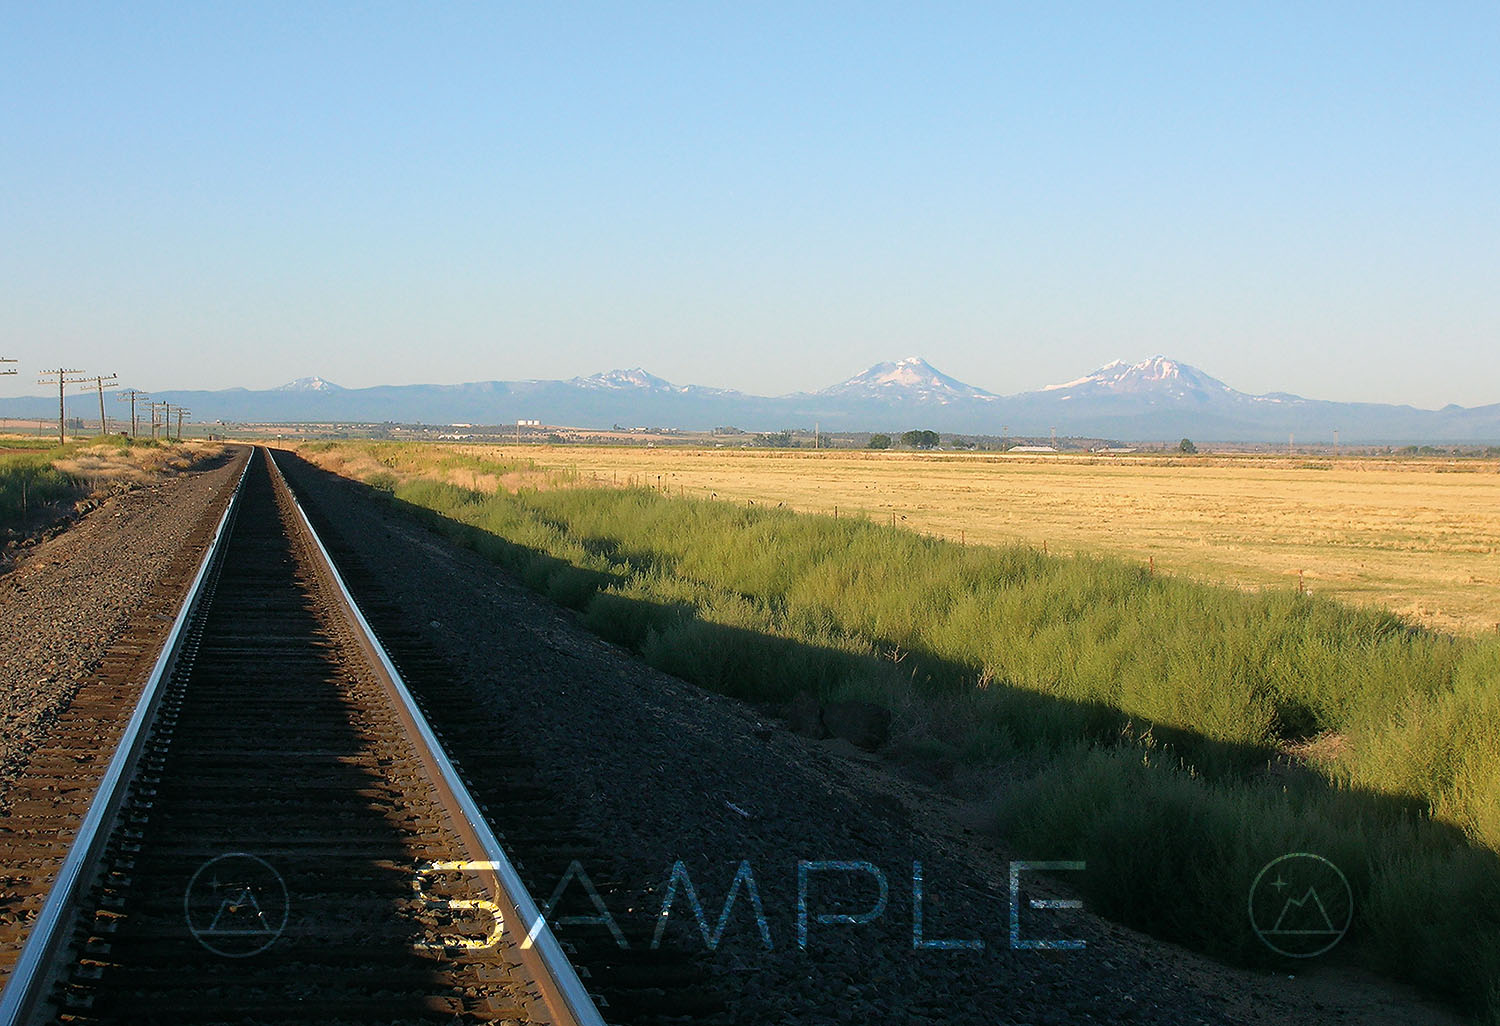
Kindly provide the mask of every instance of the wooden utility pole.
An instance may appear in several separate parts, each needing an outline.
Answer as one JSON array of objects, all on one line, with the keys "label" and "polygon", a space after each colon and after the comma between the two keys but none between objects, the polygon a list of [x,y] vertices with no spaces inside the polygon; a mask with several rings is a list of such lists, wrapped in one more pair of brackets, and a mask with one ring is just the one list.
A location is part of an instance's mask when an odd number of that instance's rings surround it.
[{"label": "wooden utility pole", "polygon": [[1333,431],[1334,447],[1334,458],[1337,459],[1340,451],[1339,429],[1335,428]]},{"label": "wooden utility pole", "polygon": [[83,383],[91,379],[80,376],[69,377],[72,375],[83,375],[79,369],[60,368],[53,370],[44,371],[38,380],[38,384],[48,385],[56,384],[58,388],[59,400],[58,428],[59,444],[65,443],[65,390],[68,385]]},{"label": "wooden utility pole", "polygon": [[[7,368],[0,366],[0,376],[11,375],[16,375],[18,371],[12,368]],[[0,357],[0,365],[14,363],[18,362],[14,359]]]},{"label": "wooden utility pole", "polygon": [[131,437],[135,438],[137,431],[137,425],[136,406],[137,400],[148,401],[150,397],[145,393],[136,389],[126,389],[116,395],[117,400],[130,402],[131,412]]},{"label": "wooden utility pole", "polygon": [[162,410],[163,420],[167,415],[166,411],[171,405],[165,401],[152,401],[147,404],[150,410],[151,416],[151,436],[154,441],[157,437],[158,417],[158,410]]},{"label": "wooden utility pole", "polygon": [[116,388],[117,374],[112,374],[108,376],[96,375],[85,378],[85,384],[92,383],[96,388],[98,393],[101,427],[100,436],[108,435],[107,420],[103,393],[105,388]]},{"label": "wooden utility pole", "polygon": [[190,415],[191,411],[181,407],[177,407],[175,411],[177,418],[177,439],[180,443],[182,439],[182,428],[184,415]]}]

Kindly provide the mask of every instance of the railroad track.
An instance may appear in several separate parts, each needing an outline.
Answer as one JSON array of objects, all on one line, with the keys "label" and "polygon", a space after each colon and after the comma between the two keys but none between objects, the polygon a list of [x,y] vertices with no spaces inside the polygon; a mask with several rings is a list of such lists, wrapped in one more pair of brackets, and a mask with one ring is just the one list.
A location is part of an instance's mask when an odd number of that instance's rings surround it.
[{"label": "railroad track", "polygon": [[[359,609],[266,449],[252,456],[163,649],[0,999],[0,1026],[25,1022],[500,1022],[603,1023],[594,1001],[522,884],[478,805]],[[0,865],[36,865],[57,857],[59,837],[10,825],[0,836]],[[61,771],[87,739],[49,754]]]}]

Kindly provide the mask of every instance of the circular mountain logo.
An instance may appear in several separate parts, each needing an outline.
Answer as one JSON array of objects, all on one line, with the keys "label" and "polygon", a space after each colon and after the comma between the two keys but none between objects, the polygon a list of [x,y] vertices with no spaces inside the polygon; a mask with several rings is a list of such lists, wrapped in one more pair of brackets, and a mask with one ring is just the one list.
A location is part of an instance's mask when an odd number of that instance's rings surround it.
[{"label": "circular mountain logo", "polygon": [[245,853],[230,853],[215,857],[199,867],[189,883],[184,900],[186,922],[195,939],[207,949],[225,957],[240,958],[255,955],[270,947],[281,934],[289,915],[289,896],[283,879],[264,859]]},{"label": "circular mountain logo", "polygon": [[1297,852],[1278,857],[1262,868],[1251,886],[1248,905],[1251,925],[1258,937],[1271,950],[1286,957],[1309,958],[1324,954],[1341,940],[1351,925],[1354,906],[1353,892],[1345,876],[1332,862],[1316,854]]}]

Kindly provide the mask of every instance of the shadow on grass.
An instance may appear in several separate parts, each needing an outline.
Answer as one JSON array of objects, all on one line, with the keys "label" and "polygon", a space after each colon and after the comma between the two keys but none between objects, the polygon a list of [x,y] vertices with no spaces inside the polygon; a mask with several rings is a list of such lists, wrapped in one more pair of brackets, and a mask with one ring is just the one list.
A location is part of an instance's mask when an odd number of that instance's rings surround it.
[{"label": "shadow on grass", "polygon": [[[283,465],[293,480],[315,478],[352,490],[361,502],[377,502],[512,571],[534,590],[578,611],[590,630],[633,651],[657,668],[715,692],[774,706],[805,690],[824,699],[857,696],[887,701],[909,720],[894,760],[944,759],[973,775],[993,771],[996,833],[1028,857],[1086,861],[1087,871],[1069,876],[1091,909],[1157,935],[1245,965],[1303,965],[1273,953],[1252,928],[1250,907],[1256,874],[1275,858],[1293,852],[1316,852],[1340,867],[1354,896],[1349,938],[1333,957],[1352,958],[1494,1018],[1500,1006],[1500,857],[1471,843],[1460,829],[1429,819],[1424,797],[1343,787],[1270,747],[1231,743],[1187,730],[1143,723],[1111,705],[1058,698],[994,681],[979,685],[981,669],[907,646],[900,661],[703,619],[692,603],[655,601],[611,592],[642,572],[670,573],[669,560],[623,549],[614,539],[577,536],[561,521],[551,525],[586,552],[623,565],[618,573],[584,567],[318,468],[289,453]],[[870,638],[874,652],[895,650],[888,639]]]}]

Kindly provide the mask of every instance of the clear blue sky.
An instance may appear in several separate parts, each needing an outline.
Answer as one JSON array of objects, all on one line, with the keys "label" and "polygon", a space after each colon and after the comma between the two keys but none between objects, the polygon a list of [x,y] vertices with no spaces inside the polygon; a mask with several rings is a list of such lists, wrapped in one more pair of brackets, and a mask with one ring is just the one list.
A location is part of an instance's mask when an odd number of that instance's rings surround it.
[{"label": "clear blue sky", "polygon": [[7,0],[0,17],[0,355],[22,358],[22,376],[0,380],[0,395],[36,393],[34,369],[60,360],[146,388],[266,386],[314,373],[345,385],[563,376],[638,364],[674,380],[774,393],[825,386],[879,360],[919,353],[953,376],[1005,393],[1072,378],[1110,359],[1175,355],[1247,391],[1282,389],[1322,398],[1471,405],[1500,401],[1500,4],[670,4],[36,4]]}]

